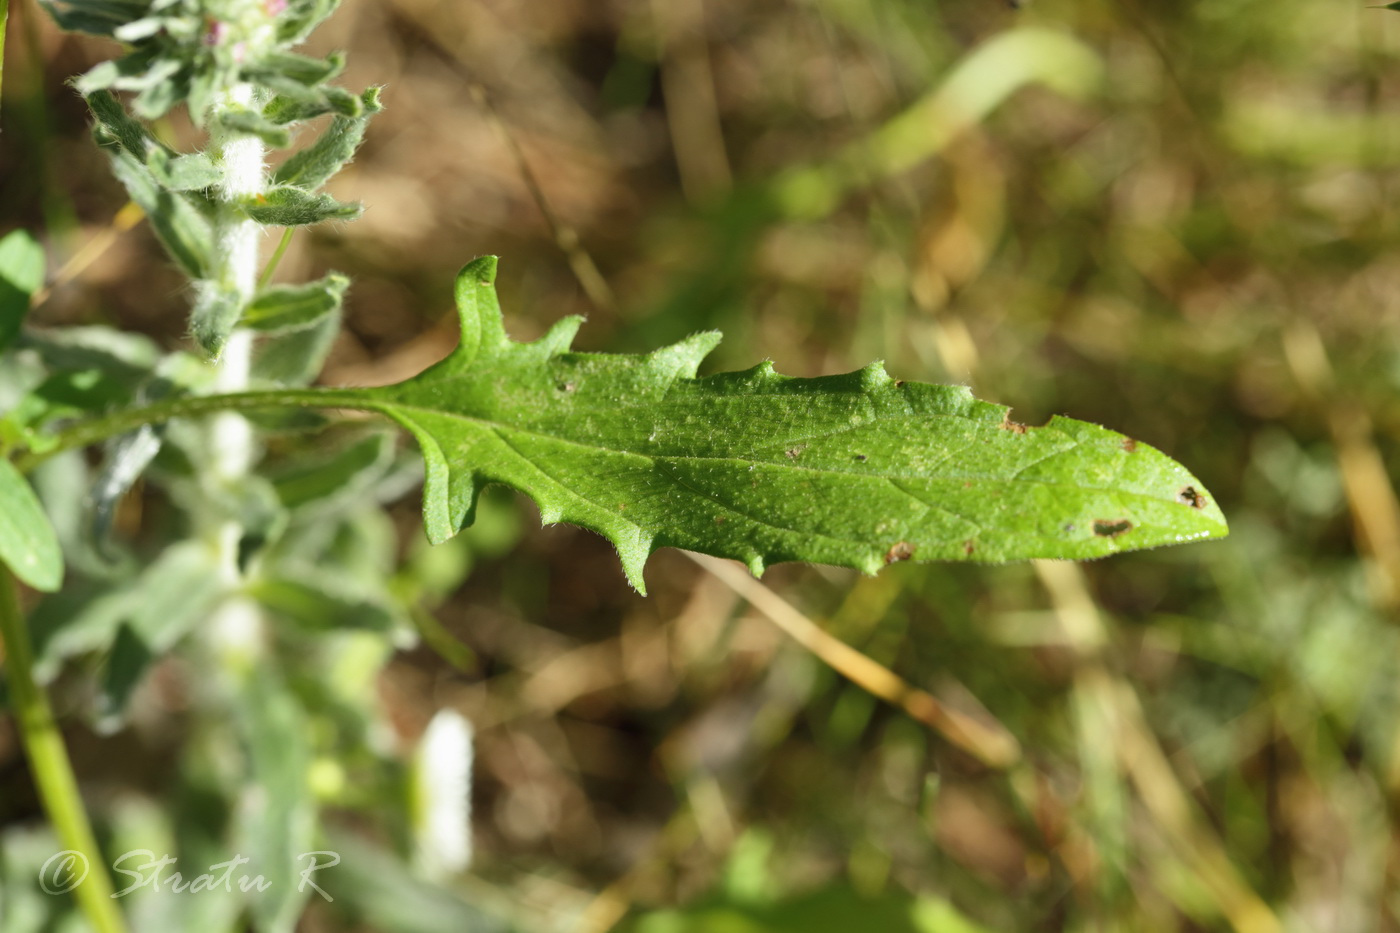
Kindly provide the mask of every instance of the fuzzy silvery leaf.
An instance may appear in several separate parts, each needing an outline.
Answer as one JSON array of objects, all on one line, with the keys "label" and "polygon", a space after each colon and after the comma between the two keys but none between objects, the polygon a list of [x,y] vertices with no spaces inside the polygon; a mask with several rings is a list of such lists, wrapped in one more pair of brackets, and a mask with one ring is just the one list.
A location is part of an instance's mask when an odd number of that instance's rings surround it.
[{"label": "fuzzy silvery leaf", "polygon": [[117,59],[101,62],[87,72],[73,80],[74,87],[85,96],[99,90],[115,89],[130,90],[143,90],[150,84],[143,78],[159,56],[158,49],[141,49]]},{"label": "fuzzy silvery leaf", "polygon": [[357,116],[360,111],[359,98],[340,88],[326,87],[317,89],[317,93],[305,96],[291,95],[277,95],[264,108],[263,117],[275,125],[284,126],[312,119],[328,113],[340,113],[350,116]]},{"label": "fuzzy silvery leaf", "polygon": [[217,111],[215,118],[222,128],[230,132],[257,136],[270,148],[285,148],[290,144],[291,138],[290,132],[283,126],[272,122],[260,113],[245,109],[226,109]]},{"label": "fuzzy silvery leaf", "polygon": [[200,289],[191,312],[190,325],[192,337],[209,358],[218,359],[230,335],[238,325],[247,302],[242,295],[234,289],[220,286],[217,282],[205,281],[200,283]]},{"label": "fuzzy silvery leaf", "polygon": [[309,225],[332,220],[354,220],[362,211],[361,204],[340,202],[327,195],[310,193],[301,188],[288,185],[280,185],[270,188],[265,194],[243,201],[243,207],[249,217],[261,224],[279,226]]},{"label": "fuzzy silvery leaf", "polygon": [[279,40],[287,46],[294,46],[302,42],[316,27],[333,13],[341,0],[289,0],[287,8],[279,17],[277,23]]},{"label": "fuzzy silvery leaf", "polygon": [[[244,69],[244,77],[284,93],[298,93],[299,89],[313,88],[336,77],[343,70],[345,62],[342,54],[336,53],[322,59],[285,52],[279,52],[264,57],[258,64]],[[295,85],[289,91],[284,91],[283,86]]]},{"label": "fuzzy silvery leaf", "polygon": [[153,83],[134,98],[132,102],[132,111],[148,120],[158,119],[188,97],[189,84],[188,75],[173,75],[168,79]]},{"label": "fuzzy silvery leaf", "polygon": [[275,383],[284,386],[301,386],[309,384],[317,377],[339,334],[341,321],[341,311],[334,310],[308,327],[282,334],[273,340],[261,342],[255,352],[252,373],[255,380]]},{"label": "fuzzy silvery leaf", "polygon": [[398,624],[401,615],[382,588],[366,584],[366,579],[323,567],[301,566],[291,575],[258,579],[249,587],[249,594],[267,609],[308,631],[333,631],[351,629],[390,632]]},{"label": "fuzzy silvery leaf", "polygon": [[698,365],[720,340],[712,331],[644,355],[581,354],[568,349],[581,318],[564,319],[534,344],[517,343],[506,337],[494,288],[495,259],[470,263],[457,280],[461,343],[447,359],[402,384],[336,393],[392,417],[417,438],[425,460],[424,519],[430,540],[443,541],[471,522],[479,491],[488,482],[511,486],[536,500],[544,523],[569,522],[597,531],[616,545],[629,581],[642,590],[642,567],[653,550],[669,545],[744,561],[755,574],[776,561],[806,561],[851,567],[869,573],[901,559],[1005,562],[1032,558],[1092,558],[1130,550],[1226,535],[1225,519],[1195,476],[1150,446],[1085,422],[1057,417],[1041,428],[1010,422],[1006,408],[975,400],[966,387],[896,382],[877,363],[844,375],[807,379],[781,377],[768,362],[742,372],[695,378]]},{"label": "fuzzy silvery leaf", "polygon": [[162,149],[142,123],[131,117],[114,95],[105,90],[95,90],[86,94],[85,99],[96,122],[95,132],[98,136],[99,145],[114,141],[130,154],[144,161],[148,160],[151,150]]},{"label": "fuzzy silvery leaf", "polygon": [[266,333],[283,332],[307,328],[340,309],[350,279],[332,272],[321,280],[297,286],[277,286],[263,290],[245,310],[242,325]]},{"label": "fuzzy silvery leaf", "polygon": [[[317,817],[307,772],[312,761],[311,724],[296,692],[291,690],[272,665],[259,664],[249,673],[234,704],[233,724],[248,754],[249,779],[235,817],[237,851],[245,853],[270,878],[295,879],[307,865],[302,853],[314,851]],[[311,892],[309,886],[289,884],[273,885],[248,902],[251,929],[257,933],[285,933],[294,929]]]},{"label": "fuzzy silvery leaf", "polygon": [[223,172],[207,154],[201,153],[173,156],[163,148],[158,147],[152,149],[147,158],[147,165],[158,184],[169,191],[192,191],[208,189],[217,183],[223,176]]},{"label": "fuzzy silvery leaf", "polygon": [[294,154],[276,170],[273,177],[275,184],[290,185],[310,191],[316,190],[350,161],[362,141],[369,118],[381,110],[376,87],[364,93],[362,114],[355,118],[337,116],[315,142]]},{"label": "fuzzy silvery leaf", "polygon": [[146,468],[160,451],[163,426],[145,425],[135,431],[110,441],[105,452],[103,464],[88,496],[89,536],[99,554],[111,557],[111,535],[117,508],[122,498],[134,485]]},{"label": "fuzzy silvery leaf", "polygon": [[213,248],[213,235],[209,220],[188,194],[174,192],[162,187],[150,170],[130,152],[109,149],[114,173],[124,186],[132,200],[141,208],[168,254],[187,275],[194,279],[205,278]]},{"label": "fuzzy silvery leaf", "polygon": [[62,29],[115,38],[116,31],[125,25],[137,21],[146,15],[151,5],[149,0],[39,0]]},{"label": "fuzzy silvery leaf", "polygon": [[386,432],[379,432],[359,440],[325,458],[292,464],[269,477],[283,506],[289,510],[300,510],[345,498],[363,498],[389,469],[393,462],[394,446],[392,437]]}]

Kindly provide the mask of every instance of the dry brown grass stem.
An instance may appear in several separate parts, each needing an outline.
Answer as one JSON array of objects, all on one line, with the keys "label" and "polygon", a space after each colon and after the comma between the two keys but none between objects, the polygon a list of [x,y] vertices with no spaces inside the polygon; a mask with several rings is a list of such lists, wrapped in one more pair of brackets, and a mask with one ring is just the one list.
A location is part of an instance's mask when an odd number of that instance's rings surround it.
[{"label": "dry brown grass stem", "polygon": [[1021,759],[1019,742],[999,723],[975,718],[950,708],[926,691],[912,685],[884,666],[825,631],[785,599],[733,563],[687,552],[687,556],[732,589],[800,645],[840,674],[871,694],[904,710],[907,714],[930,727],[989,767],[1001,769],[1009,767]]}]

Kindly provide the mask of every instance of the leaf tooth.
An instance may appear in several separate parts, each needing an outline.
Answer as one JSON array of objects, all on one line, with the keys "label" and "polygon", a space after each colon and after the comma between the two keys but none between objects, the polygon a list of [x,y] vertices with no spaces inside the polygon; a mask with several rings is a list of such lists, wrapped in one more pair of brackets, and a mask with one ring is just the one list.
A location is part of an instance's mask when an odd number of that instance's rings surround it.
[{"label": "leaf tooth", "polygon": [[497,257],[488,255],[475,259],[462,268],[458,274],[454,289],[455,302],[458,310],[461,332],[457,353],[469,361],[482,353],[491,354],[510,343],[505,334],[501,311],[494,287],[497,269]]},{"label": "leaf tooth", "polygon": [[580,327],[586,319],[579,315],[571,315],[557,321],[546,333],[531,345],[543,351],[547,358],[551,358],[569,349]]},{"label": "leaf tooth", "polygon": [[859,372],[862,387],[866,392],[886,387],[894,381],[884,368],[884,361],[878,360],[865,365]]},{"label": "leaf tooth", "polygon": [[557,524],[564,521],[563,510],[559,505],[548,503],[538,502],[540,513],[540,520],[542,525],[550,525]]},{"label": "leaf tooth", "polygon": [[746,558],[745,562],[750,573],[756,578],[761,578],[766,569],[766,559],[762,554],[755,552]]},{"label": "leaf tooth", "polygon": [[649,364],[658,370],[671,374],[673,378],[694,379],[700,364],[718,344],[723,337],[719,331],[702,331],[694,334],[674,344],[656,350],[647,355]]},{"label": "leaf tooth", "polygon": [[855,561],[855,568],[864,574],[873,576],[877,574],[886,564],[884,556],[876,552],[872,551]]},{"label": "leaf tooth", "polygon": [[620,536],[613,540],[627,580],[641,595],[646,596],[646,588],[643,573],[644,567],[650,555],[654,550],[654,537],[638,529],[632,540],[625,540]]}]

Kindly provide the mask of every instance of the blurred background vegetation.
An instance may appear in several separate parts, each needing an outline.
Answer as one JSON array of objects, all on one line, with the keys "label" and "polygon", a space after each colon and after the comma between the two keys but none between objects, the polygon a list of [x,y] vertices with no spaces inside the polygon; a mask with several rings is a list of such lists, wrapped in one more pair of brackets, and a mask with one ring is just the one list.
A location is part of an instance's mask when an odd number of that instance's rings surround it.
[{"label": "blurred background vegetation", "polygon": [[[298,234],[278,276],[299,282],[332,267],[353,275],[346,325],[322,381],[372,385],[410,376],[452,347],[451,277],[473,255],[498,253],[508,326],[526,339],[568,313],[588,314],[580,347],[635,351],[715,326],[727,335],[710,368],[744,368],[765,357],[795,376],[845,371],[882,357],[897,378],[969,383],[1031,424],[1059,412],[1121,430],[1185,462],[1217,497],[1233,525],[1230,539],[1082,565],[895,565],[874,579],[821,567],[778,566],[757,587],[724,567],[664,551],[647,568],[652,597],[636,596],[604,541],[572,527],[541,528],[526,504],[498,495],[463,539],[431,553],[421,539],[415,494],[402,483],[376,542],[397,557],[394,586],[424,638],[394,653],[366,696],[389,754],[408,755],[435,710],[453,707],[476,724],[475,869],[455,890],[525,930],[776,930],[1400,930],[1400,513],[1394,492],[1400,391],[1400,18],[1355,0],[1035,0],[1019,10],[996,0],[347,0],[313,45],[349,50],[348,87],[384,84],[386,108],[333,193],[368,204],[362,221]],[[0,227],[42,231],[60,273],[35,325],[114,324],[181,346],[188,297],[90,141],[83,102],[62,83],[113,50],[60,32],[23,0],[12,9],[0,151]],[[183,813],[163,773],[202,729],[182,704],[193,669],[174,656],[145,687],[136,723],[107,735],[75,723],[69,736],[89,795]],[[312,903],[300,930],[435,930],[431,900],[389,885],[368,849],[337,904]],[[375,782],[332,740],[322,795],[327,823],[374,834]],[[39,818],[11,725],[0,722],[0,820],[15,833]],[[812,622],[902,678],[876,697],[822,660]],[[161,506],[138,498],[122,515],[129,532]],[[163,132],[194,139],[177,118]]]}]

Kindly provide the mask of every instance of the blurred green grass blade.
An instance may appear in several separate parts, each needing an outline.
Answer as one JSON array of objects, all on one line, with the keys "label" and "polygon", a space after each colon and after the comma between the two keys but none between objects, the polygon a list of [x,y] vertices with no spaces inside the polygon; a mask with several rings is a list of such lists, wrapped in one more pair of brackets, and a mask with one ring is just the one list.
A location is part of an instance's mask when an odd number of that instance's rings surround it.
[{"label": "blurred green grass blade", "polygon": [[21,580],[36,589],[51,592],[59,589],[63,576],[63,557],[56,534],[36,496],[24,476],[7,460],[0,459],[0,560]]},{"label": "blurred green grass blade", "polygon": [[657,547],[672,546],[744,561],[756,575],[780,560],[826,563],[872,572],[910,558],[994,562],[1038,558],[1093,558],[1123,551],[1225,535],[1225,519],[1197,479],[1166,455],[1106,429],[1058,416],[1039,429],[1013,423],[1005,408],[974,400],[968,388],[896,382],[877,364],[843,375],[804,380],[779,376],[768,362],[747,371],[695,379],[696,368],[720,337],[706,332],[648,354],[632,356],[568,352],[580,320],[566,318],[534,344],[519,344],[506,337],[494,288],[495,260],[487,257],[464,268],[456,286],[462,329],[460,346],[449,358],[401,385],[346,392],[395,419],[416,436],[426,461],[424,516],[429,539],[442,542],[471,522],[480,488],[489,483],[505,483],[535,499],[545,523],[571,522],[601,533],[616,546],[629,580],[641,591],[645,560]]},{"label": "blurred green grass blade", "polygon": [[679,910],[658,911],[642,915],[622,927],[625,933],[714,933],[719,930],[737,933],[845,933],[868,930],[883,933],[987,933],[987,928],[977,924],[943,899],[894,893],[865,898],[846,886],[832,886],[809,894],[772,903],[737,902],[728,901]]},{"label": "blurred green grass blade", "polygon": [[340,863],[317,874],[313,878],[340,908],[365,927],[392,933],[507,933],[518,928],[505,919],[465,901],[447,888],[426,882],[382,850],[346,833],[330,831],[330,848],[340,855]]},{"label": "blurred green grass blade", "polygon": [[943,151],[958,134],[985,119],[1017,91],[1032,84],[1042,84],[1069,98],[1084,98],[1100,84],[1103,68],[1096,52],[1066,32],[1038,27],[1022,27],[1001,32],[967,54],[937,87],[864,138],[849,144],[833,158],[810,166],[790,169],[772,182],[772,196],[784,215],[813,219],[828,215],[852,189],[898,174]]}]

